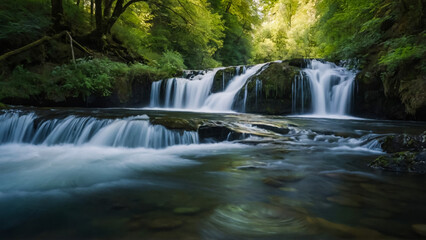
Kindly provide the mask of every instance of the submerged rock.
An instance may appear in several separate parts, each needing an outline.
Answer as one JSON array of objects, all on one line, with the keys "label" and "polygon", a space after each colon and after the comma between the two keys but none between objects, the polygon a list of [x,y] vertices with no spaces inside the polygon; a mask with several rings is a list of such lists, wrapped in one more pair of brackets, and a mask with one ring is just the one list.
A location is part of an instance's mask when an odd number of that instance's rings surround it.
[{"label": "submerged rock", "polygon": [[177,207],[179,208],[176,208],[172,211],[176,214],[183,215],[193,215],[199,213],[201,209],[197,207]]},{"label": "submerged rock", "polygon": [[262,182],[267,185],[270,186],[277,188],[281,188],[282,187],[287,183],[292,182],[296,182],[301,180],[305,177],[304,176],[298,175],[285,175],[281,176],[269,177],[263,179]]},{"label": "submerged rock", "polygon": [[180,227],[182,224],[183,226],[183,221],[181,219],[175,218],[157,218],[147,223],[148,228],[155,230],[171,230]]},{"label": "submerged rock", "polygon": [[424,237],[426,237],[426,224],[413,224],[412,227],[415,232],[420,235]]},{"label": "submerged rock", "polygon": [[343,196],[331,196],[326,198],[329,201],[333,203],[336,203],[342,206],[353,207],[360,207],[361,205],[359,202],[349,197]]}]

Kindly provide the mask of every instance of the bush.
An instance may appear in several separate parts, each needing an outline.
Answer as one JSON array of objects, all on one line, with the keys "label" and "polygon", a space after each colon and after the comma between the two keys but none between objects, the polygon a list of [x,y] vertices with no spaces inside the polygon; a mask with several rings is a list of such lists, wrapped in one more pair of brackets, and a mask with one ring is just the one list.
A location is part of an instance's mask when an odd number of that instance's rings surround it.
[{"label": "bush", "polygon": [[29,42],[34,41],[41,37],[48,28],[51,23],[50,18],[50,6],[43,1],[39,0],[2,0],[0,3],[0,43],[5,50],[8,48],[15,48],[26,44]]},{"label": "bush", "polygon": [[93,60],[78,59],[75,64],[69,64],[56,67],[51,73],[51,77],[54,83],[59,83],[61,90],[65,97],[81,97],[84,99],[93,94],[97,95],[106,96],[111,94],[114,78],[124,72],[120,72],[122,68],[127,68],[127,65],[122,63],[113,62],[107,59],[91,59]]},{"label": "bush", "polygon": [[156,66],[145,65],[138,63],[128,65],[124,63],[114,62],[108,59],[77,59],[75,64],[71,63],[57,66],[51,70],[45,70],[45,72],[40,74],[31,72],[19,66],[14,69],[11,75],[7,77],[2,78],[7,80],[0,81],[0,99],[13,98],[30,99],[28,98],[43,99],[58,102],[64,101],[68,98],[81,98],[85,100],[90,96],[94,95],[101,96],[109,96],[112,92],[114,86],[130,83],[141,76],[149,76],[149,79],[160,79],[170,77],[179,70],[184,67],[182,57],[177,52],[166,52],[159,60]]},{"label": "bush", "polygon": [[21,66],[17,66],[13,71],[11,75],[8,80],[9,81],[0,82],[0,99],[15,97],[24,99],[28,99],[32,96],[40,94],[42,88],[40,83],[41,81],[41,75],[33,73],[26,70]]}]

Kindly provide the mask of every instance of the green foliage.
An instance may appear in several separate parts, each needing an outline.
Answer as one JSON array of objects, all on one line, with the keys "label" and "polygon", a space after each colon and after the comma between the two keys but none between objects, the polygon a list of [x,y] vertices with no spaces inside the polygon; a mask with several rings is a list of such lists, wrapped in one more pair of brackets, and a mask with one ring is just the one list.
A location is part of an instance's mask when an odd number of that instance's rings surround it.
[{"label": "green foliage", "polygon": [[248,64],[252,54],[253,39],[252,35],[254,30],[254,26],[260,22],[258,9],[259,5],[256,1],[249,0],[225,1],[215,1],[211,0],[213,11],[220,15],[224,21],[224,34],[223,47],[221,48],[215,53],[214,58],[218,61],[223,63],[223,65],[233,65]]},{"label": "green foliage", "polygon": [[123,83],[123,79],[126,83],[131,83],[142,76],[150,76],[150,79],[160,79],[170,77],[176,74],[180,69],[184,68],[183,60],[179,53],[170,51],[166,51],[159,60],[156,66],[137,63],[129,65],[124,63],[114,62],[108,59],[77,59],[76,64],[72,63],[57,66],[52,69],[46,69],[41,73],[37,73],[31,72],[21,66],[16,67],[9,77],[4,76],[4,80],[0,82],[0,100],[6,98],[35,99],[39,98],[57,102],[65,101],[69,98],[79,98],[85,100],[90,96],[108,96],[112,93],[113,87]]},{"label": "green foliage", "polygon": [[[388,40],[384,44],[388,50],[384,55],[379,58],[379,63],[386,66],[391,70],[393,70],[398,66],[404,61],[411,59],[421,59],[425,56],[426,52],[426,33],[425,31],[419,36],[414,36],[412,35]],[[422,71],[425,72],[425,63],[422,63]]]},{"label": "green foliage", "polygon": [[160,70],[170,75],[173,75],[185,68],[184,61],[180,53],[172,51],[165,51],[162,56],[158,62]]},{"label": "green foliage", "polygon": [[33,95],[38,95],[41,91],[39,84],[41,79],[41,76],[28,71],[21,66],[17,66],[13,71],[8,81],[0,81],[0,99],[11,97],[15,97],[19,98],[28,99]]},{"label": "green foliage", "polygon": [[81,2],[80,5],[82,6],[77,6],[74,1],[67,0],[63,0],[64,17],[64,21],[65,21],[64,25],[69,26],[73,32],[79,35],[82,35],[90,33],[93,29],[93,28],[90,23],[90,16],[89,7],[88,5],[84,6]]},{"label": "green foliage", "polygon": [[50,9],[48,4],[46,4],[46,0],[2,0],[0,3],[0,43],[2,48],[13,47],[17,47],[29,41],[33,41],[41,37],[51,23],[50,20]]},{"label": "green foliage", "polygon": [[[84,99],[93,94],[97,95],[106,96],[110,95],[114,77],[120,68],[127,65],[121,63],[117,63],[104,59],[98,59],[88,60],[80,59],[74,64],[69,64],[56,67],[51,73],[51,77],[54,83],[60,83],[60,91],[64,97],[81,97]],[[54,98],[58,96],[49,96],[49,98]]]},{"label": "green foliage", "polygon": [[347,59],[356,57],[360,57],[365,54],[368,49],[377,43],[381,36],[381,32],[380,27],[382,23],[393,16],[388,15],[380,17],[375,13],[381,8],[388,8],[389,4],[384,5],[382,0],[361,0],[357,1],[343,0],[336,1],[332,0],[320,0],[318,6],[318,12],[320,19],[316,26],[316,36],[318,40],[321,53],[324,57],[329,57],[339,59]]},{"label": "green foliage", "polygon": [[317,51],[316,42],[313,33],[313,27],[317,19],[315,15],[315,0],[275,0],[266,2],[264,16],[262,24],[258,26],[254,35],[254,45],[252,62],[261,62],[284,59],[307,57],[317,57]]}]

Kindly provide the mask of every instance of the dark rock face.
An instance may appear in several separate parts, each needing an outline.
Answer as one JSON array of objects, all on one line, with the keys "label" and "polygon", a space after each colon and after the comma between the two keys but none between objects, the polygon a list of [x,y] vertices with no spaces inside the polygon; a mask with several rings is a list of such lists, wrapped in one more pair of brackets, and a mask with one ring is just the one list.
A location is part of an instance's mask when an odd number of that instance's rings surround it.
[{"label": "dark rock face", "polygon": [[242,139],[244,136],[244,134],[236,132],[227,127],[223,126],[215,126],[205,125],[199,127],[198,132],[200,140],[200,142],[215,142],[230,141]]},{"label": "dark rock face", "polygon": [[370,52],[369,55],[356,78],[357,88],[354,100],[354,114],[359,116],[379,118],[408,120],[426,120],[426,81],[425,77],[421,72],[417,70],[419,63],[415,61],[404,61],[393,72],[378,63],[381,49],[379,48]]},{"label": "dark rock face", "polygon": [[261,124],[253,124],[254,127],[256,127],[267,130],[277,133],[282,134],[288,134],[290,130],[287,128],[281,128],[269,125]]},{"label": "dark rock face", "polygon": [[[250,78],[237,96],[237,100],[234,103],[234,108],[248,113],[275,114],[290,114],[292,105],[291,99],[292,93],[292,82],[299,73],[302,68],[293,66],[296,65],[304,66],[304,60],[296,61],[295,59],[291,61],[273,62],[265,66],[262,71]],[[246,89],[247,87],[247,96],[245,108],[244,107],[244,98]]]},{"label": "dark rock face", "polygon": [[227,86],[231,79],[237,75],[241,74],[243,69],[242,67],[227,67],[227,68],[219,70],[216,74],[214,78],[213,83],[211,90],[211,93],[215,93],[223,91]]},{"label": "dark rock face", "polygon": [[403,172],[426,173],[426,132],[425,132],[417,136],[411,136],[406,134],[387,136],[379,140],[381,144],[383,150],[388,153],[387,155],[378,157],[368,165],[372,167],[390,171]]},{"label": "dark rock face", "polygon": [[426,147],[426,132],[423,133],[417,136],[413,136],[405,134],[397,135],[386,136],[386,137],[380,140],[382,149],[386,152],[389,153],[394,153],[404,151],[418,152],[423,151]]}]

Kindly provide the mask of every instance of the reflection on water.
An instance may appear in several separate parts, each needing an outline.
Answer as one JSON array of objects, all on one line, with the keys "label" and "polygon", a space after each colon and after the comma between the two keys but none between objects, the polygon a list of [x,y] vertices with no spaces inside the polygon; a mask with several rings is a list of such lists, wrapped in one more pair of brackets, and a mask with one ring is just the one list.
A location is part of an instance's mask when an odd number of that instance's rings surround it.
[{"label": "reflection on water", "polygon": [[[362,120],[305,119],[238,114],[234,115],[179,113],[111,109],[98,112],[65,109],[49,112],[36,110],[37,116],[53,119],[66,119],[70,112],[79,117],[93,116],[99,119],[121,119],[139,115],[156,116],[170,115],[191,119],[198,118],[229,121],[234,126],[252,133],[252,137],[232,142],[204,144],[176,145],[161,149],[135,147],[131,148],[85,144],[59,144],[3,143],[0,148],[0,236],[7,239],[22,238],[61,239],[65,238],[190,239],[336,239],[350,237],[362,239],[370,238],[420,238],[425,231],[426,197],[425,176],[382,172],[366,167],[368,161],[382,154],[375,139],[389,133],[422,133],[426,127],[423,123]],[[289,132],[278,134],[258,127],[265,123],[289,127]]]}]

